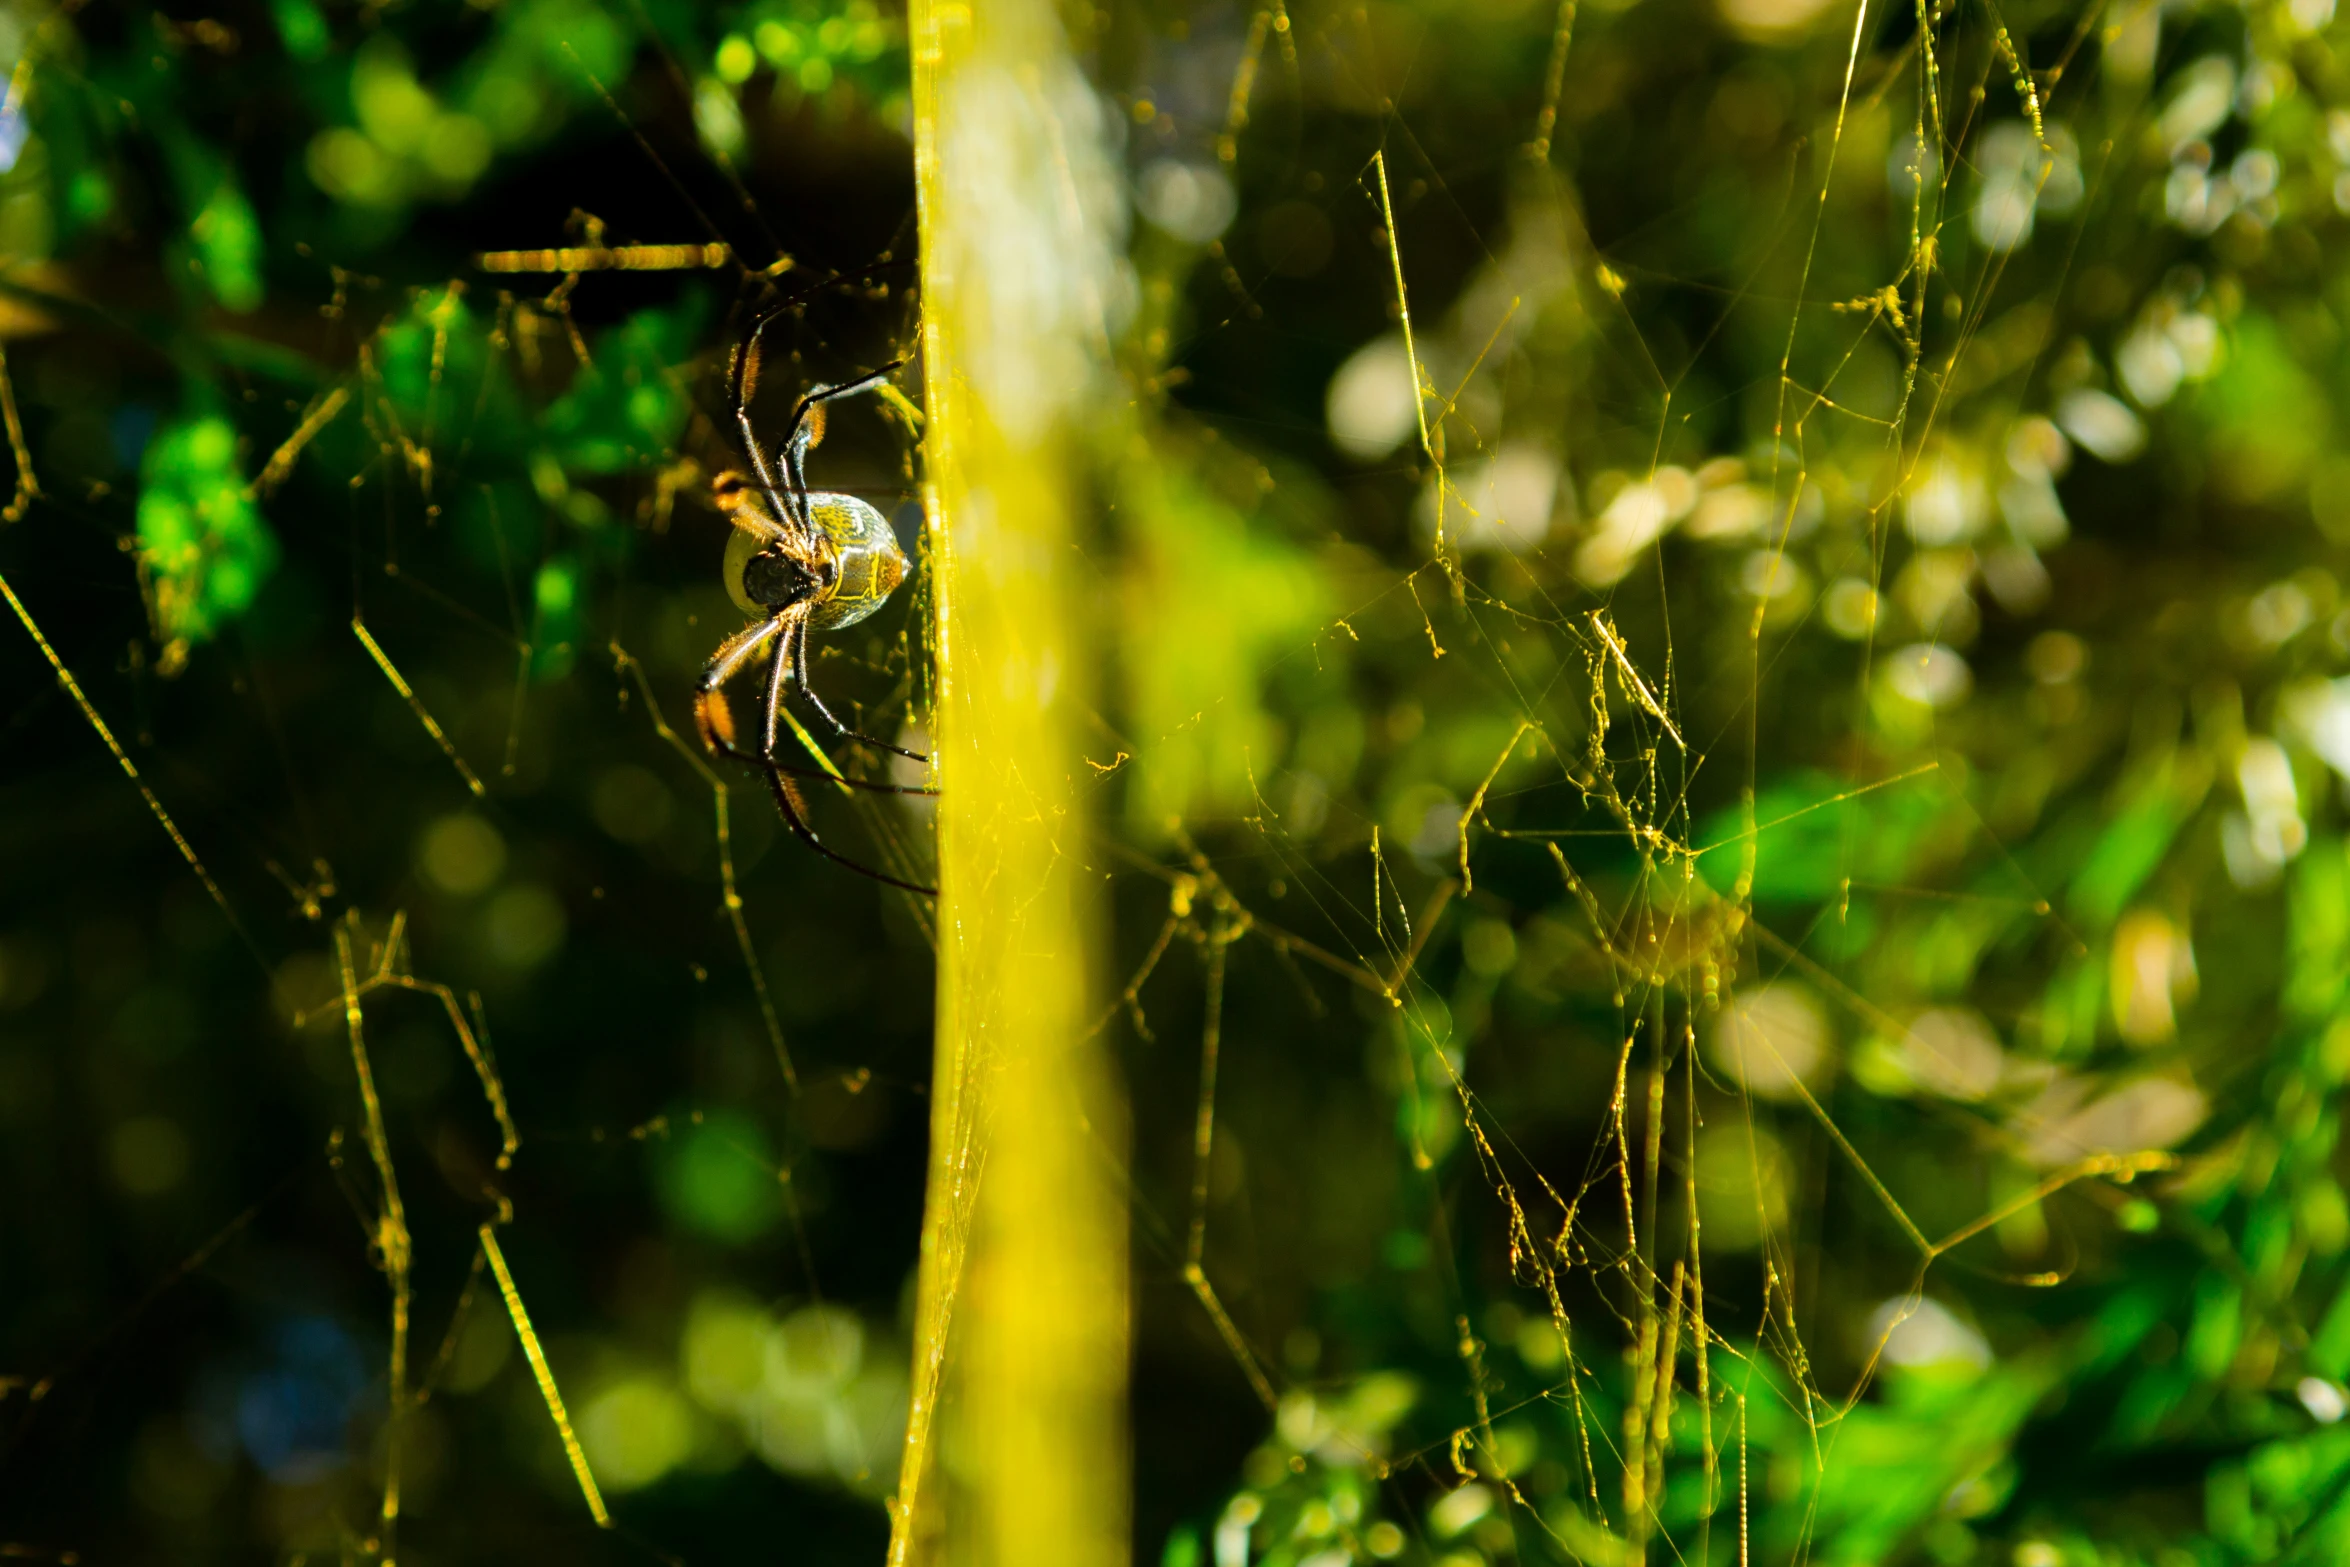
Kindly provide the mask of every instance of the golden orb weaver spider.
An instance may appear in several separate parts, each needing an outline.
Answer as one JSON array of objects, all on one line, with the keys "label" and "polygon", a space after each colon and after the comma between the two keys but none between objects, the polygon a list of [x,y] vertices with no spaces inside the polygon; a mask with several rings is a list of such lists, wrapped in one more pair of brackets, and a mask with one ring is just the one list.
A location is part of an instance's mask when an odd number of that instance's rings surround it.
[{"label": "golden orb weaver spider", "polygon": [[[762,769],[789,830],[818,854],[876,881],[932,897],[936,890],[874,870],[833,850],[816,836],[794,778],[813,778],[879,793],[930,795],[936,791],[845,777],[784,763],[776,755],[784,686],[791,679],[838,737],[918,762],[925,756],[852,730],[831,712],[809,682],[807,646],[810,633],[845,628],[877,611],[907,574],[908,564],[885,518],[867,502],[847,494],[809,491],[804,472],[806,453],[822,439],[827,403],[875,387],[904,362],[895,361],[848,383],[814,386],[799,400],[777,453],[786,481],[780,487],[748,413],[758,380],[762,337],[772,315],[758,321],[735,356],[730,375],[730,407],[757,482],[729,469],[712,480],[715,503],[733,527],[724,567],[729,596],[757,619],[719,645],[696,684],[695,717],[705,747]],[[741,747],[724,686],[764,651],[768,656],[758,751]]]}]

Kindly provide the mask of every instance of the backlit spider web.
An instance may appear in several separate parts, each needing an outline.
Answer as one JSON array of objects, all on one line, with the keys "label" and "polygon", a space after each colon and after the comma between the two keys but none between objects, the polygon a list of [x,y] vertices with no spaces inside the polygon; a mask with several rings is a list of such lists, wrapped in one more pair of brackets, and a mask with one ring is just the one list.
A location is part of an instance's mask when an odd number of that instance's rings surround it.
[{"label": "backlit spider web", "polygon": [[[685,722],[692,673],[740,619],[719,585],[724,531],[705,499],[711,474],[741,461],[723,405],[727,354],[755,312],[778,305],[762,416],[817,376],[889,359],[908,331],[906,268],[868,250],[846,280],[746,245],[646,244],[579,213],[424,289],[317,267],[299,341],[326,371],[294,397],[311,364],[231,367],[229,388],[284,403],[275,450],[246,446],[230,419],[163,409],[143,483],[199,517],[204,560],[175,560],[141,513],[142,569],[102,615],[57,613],[58,564],[116,526],[103,476],[47,464],[10,573],[11,608],[62,685],[55,700],[23,681],[15,727],[73,759],[24,772],[23,821],[73,776],[95,733],[145,820],[106,818],[139,859],[158,825],[201,902],[168,895],[159,914],[58,866],[7,939],[8,1002],[34,1026],[96,975],[131,998],[95,1014],[114,1122],[93,1149],[106,1174],[89,1192],[156,1206],[169,1220],[118,1265],[153,1287],[122,1289],[102,1325],[31,1321],[8,1393],[15,1473],[93,1472],[53,1431],[95,1409],[130,1422],[117,1506],[91,1493],[9,1523],[10,1551],[70,1555],[257,1496],[270,1549],[391,1555],[543,1470],[547,1519],[613,1524],[608,1502],[687,1463],[785,1474],[815,1490],[814,1535],[880,1548],[874,1498],[891,1483],[905,1381],[898,1309],[918,1199],[929,909],[909,902],[883,917],[856,878],[777,885],[779,825],[759,775],[702,755]],[[814,668],[838,711],[891,731],[919,704],[907,631],[919,608],[818,648]],[[530,1227],[545,1192],[590,1236],[637,1231],[654,1250],[605,1259],[669,1302],[652,1356],[587,1325],[592,1281],[549,1282],[600,1254]],[[815,478],[900,510],[910,487],[903,397],[834,423]],[[921,806],[808,787],[829,838],[912,877],[927,861]],[[853,1166],[911,1134],[895,1196],[906,1247],[831,1266],[811,1220],[852,1180],[864,1222],[893,1208]],[[675,1255],[658,1236],[671,1228],[686,1248],[772,1250],[772,1278]],[[694,197],[652,179],[666,237],[694,224]],[[559,1109],[534,1089],[542,1048],[584,1098]],[[19,1111],[56,1091],[49,1064],[15,1078]],[[86,682],[97,647],[129,634],[130,664]],[[231,572],[272,581],[244,626]],[[94,1371],[145,1351],[132,1397]],[[489,1484],[468,1494],[462,1466],[487,1463]]]},{"label": "backlit spider web", "polygon": [[[1164,672],[1163,727],[1117,738],[1136,827],[1160,836],[1167,911],[1114,1008],[1143,1041],[1182,1036],[1146,1009],[1169,951],[1196,948],[1204,980],[1199,1110],[1187,1148],[1169,1144],[1158,1252],[1192,1297],[1159,1303],[1233,1358],[1274,1425],[1223,1508],[1175,1532],[1169,1561],[1536,1560],[1877,1558],[1906,1547],[1960,1560],[1987,1526],[2026,1559],[2060,1559],[2039,1517],[2001,1513],[2017,1481],[2009,1446],[2048,1382],[2008,1365],[1953,1430],[1903,1430],[1902,1415],[1990,1362],[1981,1293],[2059,1286],[2082,1256],[2048,1199],[2088,1179],[2109,1211],[2203,1119],[2207,1101],[2183,1079],[2139,1080],[2081,1119],[2087,1084],[2054,1071],[2066,1028],[2007,989],[2030,972],[2078,975],[2133,888],[2077,881],[2061,913],[2051,883],[2008,845],[2020,822],[1967,787],[1983,736],[1963,720],[1981,594],[2026,628],[2046,605],[2064,461],[2130,462],[2137,416],[2053,356],[2033,290],[2061,286],[2071,255],[2009,292],[2017,247],[2102,195],[2051,106],[2091,20],[2034,18],[2061,64],[2035,68],[1996,15],[1980,35],[1880,41],[1865,8],[1810,82],[1813,144],[1781,144],[1759,222],[1709,255],[1696,208],[1617,207],[1599,243],[1572,183],[1421,138],[1453,105],[1397,108],[1423,59],[1364,16],[1292,17],[1272,7],[1248,31],[1216,155],[1231,169],[1235,134],[1270,141],[1259,64],[1279,58],[1296,93],[1379,111],[1353,162],[1290,150],[1237,160],[1242,190],[1268,207],[1252,268],[1212,245],[1223,294],[1178,349],[1209,425],[1249,443],[1225,476],[1225,504],[1327,539],[1324,583],[1302,589],[1271,559],[1186,579],[1172,530],[1209,521],[1172,504],[1140,525],[1187,607],[1224,597],[1303,636],[1259,632],[1267,721],[1224,679]],[[1398,463],[1413,483],[1343,478],[1337,495],[1253,455],[1298,446],[1251,356],[1325,318],[1284,279],[1323,263],[1365,235],[1352,283],[1386,286],[1390,329],[1337,366],[1321,433],[1361,464]],[[1347,1189],[1384,1117],[1336,1109],[1297,1046],[1346,1013],[1347,982],[1403,1159],[1375,1199]],[[1599,143],[1610,93],[1576,104],[1565,6],[1529,141],[1546,154],[1561,108]],[[1870,1096],[1960,1134],[1959,1178],[1928,1176]],[[1821,236],[1879,203],[1906,233],[1874,278]],[[1179,237],[1210,202],[1163,162],[1143,168],[1143,213]],[[1184,121],[1161,145],[1204,149],[1205,92],[1171,74],[1133,112]],[[2160,945],[2152,1038],[2170,1033],[2178,928],[2144,914],[2112,938]],[[1351,547],[1404,534],[1436,557],[1409,576],[1382,575]],[[1434,322],[1412,289],[1414,231],[1458,291]],[[1778,374],[1731,385],[1728,341],[1768,342]],[[1948,940],[1965,949],[1957,993],[1903,951]],[[1406,1317],[1418,1356],[1361,1359],[1387,1313]],[[1865,1090],[1852,1126],[1824,1102],[1840,1070]],[[2080,645],[2059,631],[2030,642],[2030,667],[2058,665]],[[2147,68],[2114,36],[2128,120]],[[1761,35],[1811,19],[1730,9],[1734,26]],[[1757,111],[1733,75],[1713,107],[1734,122]],[[1265,990],[1236,1013],[1233,966],[1255,963]],[[1347,721],[1314,708],[1315,685],[1352,692]],[[1136,1068],[1167,1093],[1188,1062]],[[2004,980],[1983,953],[2028,957]]]},{"label": "backlit spider web", "polygon": [[[2063,462],[2124,459],[2114,399],[2016,316],[2069,277],[2059,226],[2102,188],[2090,148],[2150,119],[2141,98],[2100,109],[2029,50],[2091,29],[2089,15],[1878,38],[1879,18],[1728,8],[1749,35],[1815,37],[1816,73],[1735,74],[1710,106],[1771,195],[1728,245],[1700,233],[1703,198],[1630,200],[1608,164],[1647,145],[1620,88],[1578,74],[1628,12],[1517,14],[1492,24],[1534,63],[1481,142],[1425,37],[1390,16],[1270,6],[1158,34],[1110,81],[1138,207],[1131,320],[1151,456],[1118,469],[1094,577],[1118,614],[1119,699],[1100,719],[1100,837],[1069,849],[1115,878],[1120,992],[1108,1011],[1135,1089],[1141,1545],[1177,1561],[1788,1559],[1885,1555],[1996,1514],[2043,1370],[1991,1356],[1996,1293],[2059,1283],[2203,1109],[2193,1087],[2099,1110],[2029,993],[2099,969],[2125,937],[2169,962],[2183,931],[2009,851],[2037,810],[1979,799],[1967,686],[2009,681],[2015,648],[1967,661],[1990,598],[2030,660],[2009,709],[2065,689],[2064,642],[2026,641]],[[423,1548],[494,1494],[558,1532],[594,1516],[659,1551],[787,1506],[873,1551],[892,1474],[923,1115],[927,910],[799,854],[750,777],[680,735],[692,672],[732,626],[702,487],[732,454],[715,388],[786,213],[757,199],[703,237],[736,182],[709,82],[691,89],[703,146],[623,111],[614,143],[677,170],[643,217],[544,223],[484,268],[420,291],[319,269],[321,385],[236,365],[224,384],[285,405],[275,451],[214,452],[196,419],[169,481],[250,489],[310,596],[175,651],[169,572],[134,596],[102,478],[35,460],[43,491],[9,535],[12,609],[46,633],[11,724],[46,756],[85,755],[102,721],[126,773],[68,836],[149,877],[176,851],[193,875],[154,911],[39,853],[0,991],[44,1041],[95,1015],[110,1078],[76,1140],[90,1185],[159,1218],[102,1271],[100,1335],[31,1331],[9,1464],[35,1475],[57,1399],[121,1423],[137,1530],[251,1495],[278,1550]],[[834,380],[911,341],[905,274],[881,270],[800,302],[792,374]],[[894,724],[925,708],[919,573],[906,608],[822,649],[817,676]],[[890,509],[913,488],[911,419],[846,413],[815,472]],[[815,791],[843,845],[902,875],[925,863],[920,810]],[[1999,1391],[1923,1454],[1897,1413],[1957,1366]],[[32,1550],[94,1552],[89,1517],[39,1516],[5,1531]],[[97,775],[45,759],[21,773],[28,817]],[[1882,255],[1823,240],[1859,211],[1894,223]],[[214,1043],[244,1030],[259,1091],[239,1087]],[[259,1388],[291,1389],[279,1427],[248,1414]],[[1923,975],[1898,954],[1940,945],[1956,968]],[[1257,381],[1279,339],[1314,351]]]}]

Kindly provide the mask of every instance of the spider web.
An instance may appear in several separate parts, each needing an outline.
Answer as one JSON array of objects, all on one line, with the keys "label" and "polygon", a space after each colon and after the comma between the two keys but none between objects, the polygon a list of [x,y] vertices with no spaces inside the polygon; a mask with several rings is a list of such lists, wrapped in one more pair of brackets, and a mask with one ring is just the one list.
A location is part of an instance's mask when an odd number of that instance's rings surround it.
[{"label": "spider web", "polygon": [[[2067,285],[2080,229],[2040,236],[2052,262],[2017,289],[2007,271],[2033,229],[2119,200],[2074,151],[2098,117],[2069,71],[2094,19],[2034,18],[2058,63],[2034,68],[2000,16],[1971,32],[1922,16],[1905,44],[1862,7],[1842,56],[1812,79],[1818,143],[1779,144],[1776,210],[1690,273],[1689,211],[1617,211],[1603,241],[1548,158],[1562,105],[1588,126],[1607,104],[1573,103],[1572,4],[1559,10],[1528,170],[1429,152],[1405,98],[1420,62],[1358,14],[1301,29],[1273,6],[1250,29],[1218,153],[1228,168],[1269,33],[1299,84],[1379,109],[1377,144],[1342,182],[1301,160],[1242,174],[1253,197],[1302,199],[1382,252],[1393,337],[1350,358],[1331,385],[1328,433],[1362,460],[1416,444],[1420,537],[1436,558],[1319,627],[1309,656],[1375,665],[1353,689],[1408,689],[1381,787],[1335,802],[1302,714],[1284,766],[1250,757],[1240,842],[1211,855],[1178,830],[1168,913],[1120,997],[1142,1039],[1148,986],[1180,939],[1200,950],[1205,1012],[1188,1204],[1170,1177],[1160,1247],[1276,1425],[1221,1514],[1175,1536],[1168,1560],[1528,1559],[1873,1559],[1909,1544],[1958,1560],[1985,1519],[2026,1557],[2058,1559],[2042,1519],[2002,1510],[2017,1481],[2010,1445],[2047,1382],[2024,1355],[1934,1439],[1900,1431],[1954,1370],[1993,1358],[1971,1319],[2003,1291],[2060,1287],[2083,1260],[2057,1196],[2086,1181],[2107,1212],[2203,1118],[2207,1101],[2177,1077],[2120,1088],[2105,1122],[2048,1119],[2087,1086],[2051,1087],[2083,1040],[1973,963],[1997,947],[2061,989],[2134,891],[2032,866],[1965,784],[1983,737],[1962,720],[1981,595],[2026,629],[2049,604],[2043,553],[2063,536],[2021,491],[2050,481],[2021,445],[2048,438],[2117,465],[2137,454],[2093,425],[2108,396],[2059,363],[2041,299]],[[1266,1192],[1346,1204],[1289,1144],[1298,1088],[1273,1067],[1234,1089],[1230,966],[1258,943],[1308,986],[1300,957],[1383,1002],[1404,1152],[1384,1258],[1422,1351],[1411,1375],[1359,1364],[1359,1282],[1330,1280],[1319,1318],[1281,1261],[1316,1229],[1293,1218],[1220,1250],[1207,1216],[1269,1227]],[[1261,235],[1253,273],[1214,248],[1229,299],[1183,351],[1213,412],[1278,446],[1236,373],[1283,294],[1283,235]],[[1841,1035],[1853,1079],[1967,1141],[1967,1180],[1927,1179],[1863,1095],[1855,1126],[1823,1100]],[[1452,231],[1454,305],[1438,331],[1415,317],[1399,169],[1424,227]],[[1850,293],[1823,235],[1890,187],[1905,236]],[[2007,443],[2000,505],[1946,508],[1948,471]],[[1217,1137],[1261,1095],[1263,1137],[1218,1203]],[[1723,339],[1777,333],[1776,375],[1722,388]],[[1963,929],[1957,993],[1894,955]],[[2145,113],[2145,64],[2118,49],[2120,122]],[[1825,742],[1790,789],[1780,725]],[[1481,222],[1451,187],[1503,185],[1504,219]],[[1175,730],[1119,742],[1140,759],[1202,746]],[[1443,701],[1448,754],[1409,748]],[[1655,547],[1675,531],[1733,571]],[[1925,853],[1903,824],[1931,819],[1951,837]],[[1593,473],[1581,528],[1572,520],[1575,470]],[[1561,1126],[1587,1128],[1582,1159],[1560,1157]],[[1329,1318],[1355,1316],[1355,1343],[1325,1344]],[[1209,709],[1182,727],[1248,730]]]},{"label": "spider web", "polygon": [[[2037,1517],[2011,1512],[2017,1433],[2077,1347],[2015,1300],[2064,1290],[2207,1110],[2186,1066],[2080,1069],[2082,1029],[2167,1048],[2185,997],[2186,923],[2138,896],[2152,865],[2077,868],[2033,837],[2040,810],[1977,786],[2009,754],[1976,715],[2078,704],[2079,644],[2049,606],[2065,463],[2125,465],[2120,380],[2048,326],[2092,217],[2130,193],[2109,150],[2171,113],[2126,53],[2130,19],[1732,9],[1748,52],[1707,105],[1749,220],[1721,239],[1693,182],[1629,194],[1610,166],[1689,146],[1643,129],[1620,74],[1639,12],[1566,4],[1492,24],[1525,57],[1490,120],[1464,113],[1462,66],[1404,12],[1231,10],[1104,65],[1140,210],[1128,317],[1146,452],[1105,479],[1118,523],[1084,564],[1124,615],[1095,781],[1101,832],[1066,849],[1111,878],[1121,974],[1101,1019],[1134,1085],[1143,1550],[1188,1562],[1858,1559],[2044,1540]],[[36,1477],[61,1408],[107,1427],[144,1525],[103,1526],[93,1488],[0,1524],[17,1553],[82,1554],[249,1499],[281,1552],[444,1550],[466,1507],[526,1498],[530,1527],[665,1555],[788,1505],[844,1551],[878,1551],[904,1396],[904,1290],[918,1205],[928,905],[864,885],[786,842],[757,776],[704,756],[674,726],[701,660],[740,619],[720,592],[706,479],[734,462],[719,392],[747,311],[789,299],[791,377],[832,380],[904,353],[913,314],[902,203],[861,255],[771,199],[724,67],[650,49],[635,92],[579,66],[614,155],[654,168],[640,215],[539,217],[428,289],[317,267],[305,369],[236,342],[211,377],[245,404],[233,484],[302,566],[247,625],[175,635],[171,572],[136,537],[123,461],[54,462],[66,393],[17,409],[28,353],[0,383],[19,478],[6,595],[34,650],[7,704],[20,820],[58,815],[62,848],[32,844],[0,992],[47,1064],[13,1068],[12,1106],[54,1104],[64,1039],[92,1018],[105,1082],[32,1160],[82,1171],[73,1202],[17,1226],[61,1282],[11,1347],[6,1463]],[[904,609],[821,648],[815,678],[882,733],[917,736],[929,691],[919,570]],[[818,481],[897,509],[914,490],[918,419],[905,401],[840,415]],[[827,840],[918,881],[928,861],[922,803],[811,788]],[[2176,832],[2211,785],[2182,763],[2131,774],[2131,806]],[[1275,341],[1306,344],[1295,386],[1248,373]],[[2167,283],[2141,315],[2191,321],[2205,307]],[[2123,952],[2157,979],[2100,1007]],[[104,1236],[104,1263],[67,1264],[61,1237]]]},{"label": "spider web", "polygon": [[[16,1473],[77,1461],[53,1433],[98,1409],[119,1422],[128,1510],[88,1493],[10,1521],[11,1553],[71,1557],[106,1545],[106,1517],[166,1524],[260,1497],[256,1537],[285,1553],[433,1551],[458,1467],[516,1446],[484,1496],[522,1480],[546,1511],[657,1550],[606,1504],[680,1466],[784,1473],[817,1490],[817,1534],[880,1549],[879,1513],[822,1497],[886,1492],[906,1380],[898,1309],[920,1183],[898,1183],[902,1253],[839,1260],[809,1217],[840,1198],[831,1182],[893,1129],[918,1141],[926,1007],[881,972],[926,966],[928,906],[903,905],[845,931],[838,885],[796,921],[772,877],[780,828],[759,774],[704,755],[671,725],[701,662],[740,618],[718,586],[724,529],[705,501],[711,474],[741,462],[723,406],[727,353],[755,310],[786,308],[769,335],[769,387],[813,380],[804,355],[887,357],[909,328],[903,269],[866,250],[851,279],[779,254],[754,210],[743,261],[725,244],[642,244],[591,215],[502,231],[540,248],[489,251],[447,284],[412,289],[314,263],[289,329],[310,359],[267,356],[232,330],[206,345],[230,395],[282,403],[280,418],[222,419],[217,384],[161,410],[142,487],[181,494],[202,521],[200,561],[173,559],[139,515],[140,572],[95,614],[59,614],[56,564],[131,523],[111,503],[122,461],[35,465],[6,398],[23,496],[49,513],[15,533],[8,602],[70,708],[16,689],[20,756],[103,743],[213,911],[105,896],[68,916],[78,875],[46,897],[69,940],[21,925],[8,938],[9,1002],[37,1024],[94,962],[133,998],[95,1023],[118,1104],[86,1200],[146,1202],[169,1222],[51,1300],[117,1271],[153,1285],[117,1293],[110,1326],[28,1320],[7,1391]],[[558,1239],[540,1178],[587,1237],[611,1227],[729,1250],[772,1238],[776,1271],[708,1270],[660,1244],[623,1267],[671,1302],[653,1354],[588,1329],[587,1245]],[[836,709],[893,727],[915,704],[907,630],[916,614],[815,656]],[[912,475],[896,398],[884,417],[841,418],[815,462],[820,480],[900,510]],[[923,869],[922,807],[808,785],[826,835],[911,876]],[[567,43],[575,87],[641,167],[663,170],[662,155]],[[574,1072],[619,1074],[570,1105],[539,1097],[533,1055],[568,1037]],[[635,971],[597,1003],[560,976],[586,948]],[[272,583],[245,624],[212,602],[239,563]],[[700,198],[656,173],[663,239],[701,220]],[[132,662],[91,690],[75,671],[128,631]],[[81,1202],[27,1239],[106,1233]],[[25,802],[73,777],[71,761],[22,772]],[[721,158],[695,172],[750,199]],[[42,1066],[17,1079],[20,1095],[54,1092]],[[134,1386],[97,1370],[127,1353]],[[103,714],[137,703],[136,733]],[[238,423],[279,444],[239,448]]]}]

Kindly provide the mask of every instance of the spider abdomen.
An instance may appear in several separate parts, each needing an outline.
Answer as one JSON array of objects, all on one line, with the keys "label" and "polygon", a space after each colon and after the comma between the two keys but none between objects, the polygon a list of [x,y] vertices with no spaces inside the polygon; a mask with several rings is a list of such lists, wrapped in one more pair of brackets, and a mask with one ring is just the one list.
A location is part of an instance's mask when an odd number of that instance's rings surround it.
[{"label": "spider abdomen", "polygon": [[905,578],[908,564],[886,519],[873,506],[855,497],[836,493],[813,493],[808,498],[811,518],[833,546],[838,568],[831,591],[818,599],[808,621],[812,629],[829,630],[852,625],[874,613]]}]

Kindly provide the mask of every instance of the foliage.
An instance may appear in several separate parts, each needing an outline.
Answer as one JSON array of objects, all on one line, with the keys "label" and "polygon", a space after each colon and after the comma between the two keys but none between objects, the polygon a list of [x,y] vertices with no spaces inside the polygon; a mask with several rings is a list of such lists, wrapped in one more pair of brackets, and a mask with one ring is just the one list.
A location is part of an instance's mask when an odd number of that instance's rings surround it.
[{"label": "foliage", "polygon": [[[2329,1561],[2350,1527],[2350,1218],[2338,1124],[2350,1053],[2350,602],[2343,589],[2350,82],[2329,3],[1833,9],[1805,0],[1370,5],[1118,5],[1070,18],[1094,108],[1067,107],[1136,219],[1084,305],[1121,382],[1095,397],[1092,505],[1076,531],[1103,667],[1068,856],[1101,875],[1113,936],[1098,1000],[1132,1095],[1137,1557],[1205,1563]],[[0,1270],[0,1548],[101,1556],[580,1556],[642,1539],[689,1558],[789,1535],[822,1560],[878,1554],[904,1398],[928,1091],[931,914],[792,843],[756,776],[698,754],[683,723],[694,673],[734,626],[708,478],[743,461],[724,399],[730,351],[755,313],[781,306],[753,419],[914,348],[908,19],[866,2],[356,8],[279,0],[210,15],[19,11],[0,30],[19,66],[0,120],[0,371],[24,488],[0,539],[18,636],[0,659]],[[933,688],[922,571],[895,609],[817,649],[814,682],[860,728],[919,733]],[[922,437],[895,406],[844,403],[810,473],[913,522]],[[898,874],[926,872],[928,803],[809,790],[827,843]],[[558,1393],[623,1533],[598,1536],[547,1389]],[[1032,183],[1088,201],[1083,147]]]}]

